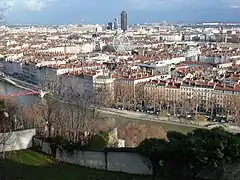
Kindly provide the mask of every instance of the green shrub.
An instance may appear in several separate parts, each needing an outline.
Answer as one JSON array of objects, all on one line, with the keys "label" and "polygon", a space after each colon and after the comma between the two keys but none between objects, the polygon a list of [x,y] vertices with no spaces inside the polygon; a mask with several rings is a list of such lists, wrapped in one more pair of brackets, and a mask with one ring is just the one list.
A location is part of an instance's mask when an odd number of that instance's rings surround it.
[{"label": "green shrub", "polygon": [[108,139],[106,137],[105,138],[103,134],[99,133],[100,134],[97,134],[91,137],[90,141],[89,139],[88,147],[91,149],[102,149],[106,147],[107,147],[108,143]]},{"label": "green shrub", "polygon": [[99,134],[103,135],[103,136],[108,143],[109,141],[109,134],[105,132],[101,131]]},{"label": "green shrub", "polygon": [[152,163],[153,167],[153,175],[157,174],[156,168],[163,173],[171,173],[176,175],[180,173],[180,174],[188,176],[194,179],[203,172],[211,174],[211,173],[215,173],[216,180],[217,179],[222,176],[226,167],[235,162],[239,162],[240,158],[240,136],[224,130],[225,129],[221,127],[210,129],[196,129],[192,132],[186,135],[176,132],[168,132],[167,137],[168,137],[168,141],[161,139],[151,138],[153,139],[147,139],[140,143],[137,149],[138,149],[139,153],[148,157]]}]

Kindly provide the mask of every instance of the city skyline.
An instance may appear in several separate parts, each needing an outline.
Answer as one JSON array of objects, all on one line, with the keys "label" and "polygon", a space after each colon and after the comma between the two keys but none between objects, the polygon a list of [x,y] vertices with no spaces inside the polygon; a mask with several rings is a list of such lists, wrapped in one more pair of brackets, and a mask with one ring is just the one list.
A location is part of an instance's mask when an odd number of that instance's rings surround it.
[{"label": "city skyline", "polygon": [[129,14],[129,24],[141,23],[142,22],[166,21],[181,22],[218,21],[232,21],[237,22],[240,18],[239,10],[240,8],[240,2],[237,0],[216,0],[206,1],[206,0],[199,2],[195,0],[189,0],[185,1],[179,0],[172,0],[168,1],[160,0],[124,0],[120,2],[107,0],[100,2],[96,0],[85,2],[79,2],[75,0],[70,0],[67,2],[60,0],[5,0],[8,10],[6,16],[7,22],[10,24],[65,24],[92,23],[96,23],[105,24],[115,18],[124,10]]}]

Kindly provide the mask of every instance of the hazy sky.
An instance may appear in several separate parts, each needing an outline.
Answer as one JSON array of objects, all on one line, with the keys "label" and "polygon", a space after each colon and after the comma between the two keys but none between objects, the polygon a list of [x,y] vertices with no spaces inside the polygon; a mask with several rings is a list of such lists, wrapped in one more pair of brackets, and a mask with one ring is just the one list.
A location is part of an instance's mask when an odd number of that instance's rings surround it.
[{"label": "hazy sky", "polygon": [[114,18],[119,16],[122,10],[127,11],[128,15],[129,23],[151,22],[162,21],[164,20],[169,21],[199,22],[200,21],[240,21],[240,0],[0,0],[0,6],[3,6],[3,1],[5,1],[5,7],[7,4],[8,10],[6,14],[6,20],[10,23],[26,23],[57,24],[80,23],[82,19],[86,23],[105,23],[114,19]]}]

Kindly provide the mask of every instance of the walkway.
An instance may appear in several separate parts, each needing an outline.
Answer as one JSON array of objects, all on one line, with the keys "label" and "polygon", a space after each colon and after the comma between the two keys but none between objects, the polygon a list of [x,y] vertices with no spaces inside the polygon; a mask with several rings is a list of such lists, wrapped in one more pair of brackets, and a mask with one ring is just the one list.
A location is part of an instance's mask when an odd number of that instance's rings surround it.
[{"label": "walkway", "polygon": [[[218,126],[223,127],[228,131],[234,133],[239,133],[240,131],[240,129],[237,129],[238,126],[230,126],[229,124],[225,124],[215,123],[214,126],[207,126],[192,124],[188,124],[177,122],[177,119],[179,118],[172,116],[169,121],[166,118],[162,117],[157,117],[154,115],[149,115],[144,113],[128,111],[126,110],[120,110],[109,108],[99,108],[98,111],[102,113],[107,114],[115,115],[137,120],[148,121],[159,123],[169,124],[172,125],[176,125],[180,127],[199,128],[212,129],[210,128],[216,127]],[[209,123],[210,125],[210,122]]]},{"label": "walkway", "polygon": [[208,127],[198,125],[190,124],[185,124],[177,122],[177,119],[179,118],[174,117],[170,117],[170,121],[167,120],[167,118],[161,117],[159,117],[159,118],[154,115],[149,115],[144,113],[128,111],[126,110],[120,110],[109,108],[99,108],[97,110],[103,113],[115,115],[126,117],[132,119],[134,119],[148,121],[156,122],[170,124],[182,126],[194,128],[206,128]]}]

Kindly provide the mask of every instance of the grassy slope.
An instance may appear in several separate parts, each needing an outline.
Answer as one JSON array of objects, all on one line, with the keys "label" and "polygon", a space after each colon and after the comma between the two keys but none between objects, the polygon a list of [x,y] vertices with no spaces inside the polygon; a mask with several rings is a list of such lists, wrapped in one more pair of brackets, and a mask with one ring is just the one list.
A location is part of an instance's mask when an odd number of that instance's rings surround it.
[{"label": "grassy slope", "polygon": [[[193,127],[184,126],[180,124],[179,125],[175,124],[170,124],[166,122],[167,123],[161,122],[144,121],[137,119],[123,117],[117,116],[119,117],[113,117],[117,120],[121,120],[122,122],[129,123],[133,123],[133,122],[142,124],[146,124],[155,126],[159,126],[165,129],[165,131],[175,131],[180,132],[186,134],[189,132],[191,132],[197,128]],[[201,128],[200,126],[199,128]]]},{"label": "grassy slope", "polygon": [[102,171],[100,170],[86,168],[67,164],[59,163],[56,162],[47,156],[41,154],[30,150],[20,151],[14,152],[8,156],[7,160],[0,163],[0,174],[4,177],[11,178],[11,180],[17,179],[28,180],[150,180],[152,177],[138,176],[130,175],[122,173]]}]

